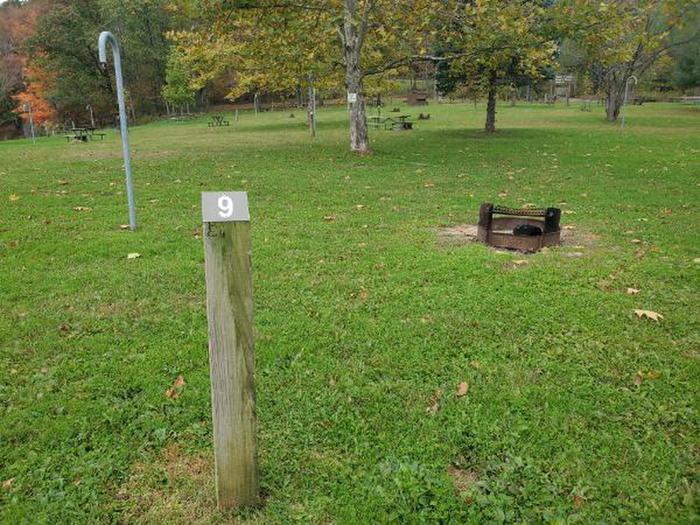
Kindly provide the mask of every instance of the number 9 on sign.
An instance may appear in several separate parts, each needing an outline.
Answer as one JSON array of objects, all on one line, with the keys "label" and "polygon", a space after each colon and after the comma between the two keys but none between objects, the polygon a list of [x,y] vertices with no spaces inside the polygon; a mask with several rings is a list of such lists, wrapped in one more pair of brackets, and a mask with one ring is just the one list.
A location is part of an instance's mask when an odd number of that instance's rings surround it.
[{"label": "number 9 on sign", "polygon": [[219,197],[217,202],[219,210],[218,211],[220,218],[230,218],[233,214],[233,201],[228,195],[223,195]]},{"label": "number 9 on sign", "polygon": [[246,192],[227,191],[223,192],[202,192],[202,217],[204,222],[246,222],[250,221],[247,196]]}]

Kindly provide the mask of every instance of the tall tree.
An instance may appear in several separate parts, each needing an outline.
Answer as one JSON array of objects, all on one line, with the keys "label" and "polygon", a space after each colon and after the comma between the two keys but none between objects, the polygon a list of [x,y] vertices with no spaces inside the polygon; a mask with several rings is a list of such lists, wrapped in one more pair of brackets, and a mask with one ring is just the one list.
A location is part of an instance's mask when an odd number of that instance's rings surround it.
[{"label": "tall tree", "polygon": [[[229,67],[235,71],[237,82],[231,96],[247,91],[293,89],[309,81],[335,83],[341,73],[348,94],[351,150],[361,153],[369,152],[365,102],[365,81],[368,76],[380,74],[407,63],[419,53],[421,42],[429,36],[425,30],[429,15],[430,0],[210,0],[205,15],[210,19],[195,31],[175,35],[180,45],[188,49],[192,62],[198,64],[199,77],[210,81],[217,72]],[[212,48],[222,52],[213,53]]]},{"label": "tall tree", "polygon": [[584,51],[594,85],[605,96],[606,118],[610,121],[616,121],[623,103],[626,84],[632,76],[640,76],[649,70],[658,59],[668,54],[673,48],[696,40],[700,34],[700,27],[694,27],[681,39],[672,39],[672,29],[685,26],[698,7],[696,0],[611,0],[596,2],[585,0],[566,0],[565,9],[574,21],[572,35]]},{"label": "tall tree", "polygon": [[485,127],[487,134],[496,131],[496,105],[499,86],[510,85],[523,78],[536,79],[542,76],[544,68],[552,64],[557,47],[554,37],[554,19],[548,0],[473,0],[469,2],[455,0],[448,9],[442,11],[441,45],[446,48],[453,59],[441,66],[441,77],[443,88],[455,87],[459,84],[470,84],[474,90],[478,85],[487,95],[487,105]]},{"label": "tall tree", "polygon": [[121,43],[125,81],[135,110],[151,113],[157,111],[165,76],[165,66],[167,58],[167,42],[164,34],[168,27],[168,14],[165,0],[144,0],[137,2],[122,2],[115,0],[55,0],[50,3],[50,9],[40,17],[35,34],[30,40],[31,59],[33,67],[47,70],[55,80],[48,90],[49,99],[63,118],[77,120],[87,118],[86,104],[90,104],[99,120],[110,121],[115,114],[113,85],[110,71],[100,69],[97,53],[97,37],[102,30],[111,30]]}]

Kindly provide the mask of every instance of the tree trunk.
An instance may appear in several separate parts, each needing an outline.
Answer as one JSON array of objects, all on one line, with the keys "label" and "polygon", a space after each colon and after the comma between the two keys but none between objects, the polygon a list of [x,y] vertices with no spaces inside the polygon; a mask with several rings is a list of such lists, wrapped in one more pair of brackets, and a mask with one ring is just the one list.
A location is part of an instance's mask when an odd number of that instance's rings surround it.
[{"label": "tree trunk", "polygon": [[350,123],[350,146],[352,151],[363,153],[369,153],[367,122],[363,89],[363,79],[359,68],[348,66],[346,73],[346,80],[348,95],[354,97],[354,101],[349,101]]},{"label": "tree trunk", "polygon": [[255,92],[257,93],[254,93],[254,112],[256,116],[260,110],[259,93]]},{"label": "tree trunk", "polygon": [[490,80],[488,90],[487,109],[487,113],[485,127],[485,133],[494,133],[496,130],[495,126],[496,114],[496,104],[497,86],[495,74],[492,74]]},{"label": "tree trunk", "polygon": [[363,79],[364,75],[360,65],[360,56],[363,43],[367,31],[369,10],[366,5],[362,17],[358,20],[358,0],[345,0],[345,7],[343,25],[339,32],[342,40],[345,63],[345,77],[348,99],[350,122],[350,146],[352,151],[360,153],[369,153],[369,145],[363,87]]},{"label": "tree trunk", "polygon": [[611,122],[615,122],[618,118],[623,101],[623,95],[621,91],[617,90],[613,87],[611,87],[606,94],[606,119]]},{"label": "tree trunk", "polygon": [[309,74],[309,81],[307,107],[308,123],[311,136],[315,138],[316,132],[316,125],[315,118],[316,120],[315,109],[315,95],[314,80],[313,75]]}]

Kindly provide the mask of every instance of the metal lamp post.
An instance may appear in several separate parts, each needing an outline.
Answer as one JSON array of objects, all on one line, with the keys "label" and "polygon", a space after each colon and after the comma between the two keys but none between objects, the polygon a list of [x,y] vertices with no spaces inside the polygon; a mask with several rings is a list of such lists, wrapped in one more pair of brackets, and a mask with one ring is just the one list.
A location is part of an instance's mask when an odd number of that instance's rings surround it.
[{"label": "metal lamp post", "polygon": [[113,34],[107,31],[103,31],[99,36],[98,44],[99,56],[99,60],[102,68],[106,69],[107,64],[106,51],[106,45],[108,41],[111,45],[113,55],[116,78],[116,85],[120,119],[120,128],[123,150],[124,163],[126,175],[127,195],[129,210],[129,215],[130,229],[135,232],[136,226],[135,208],[128,141],[127,116],[125,105],[122,70],[119,44]]},{"label": "metal lamp post", "polygon": [[627,80],[625,84],[625,90],[623,104],[622,108],[621,129],[624,128],[625,120],[625,106],[627,105],[629,84],[630,80],[634,80],[635,87],[638,82],[637,76],[631,75]]},{"label": "metal lamp post", "polygon": [[28,112],[33,143],[35,144],[35,131],[34,127],[32,109],[31,105],[28,101],[24,106],[24,111]]},{"label": "metal lamp post", "polygon": [[86,109],[88,109],[90,114],[91,126],[93,128],[95,128],[95,124],[93,110],[92,106],[89,103],[86,107]]}]

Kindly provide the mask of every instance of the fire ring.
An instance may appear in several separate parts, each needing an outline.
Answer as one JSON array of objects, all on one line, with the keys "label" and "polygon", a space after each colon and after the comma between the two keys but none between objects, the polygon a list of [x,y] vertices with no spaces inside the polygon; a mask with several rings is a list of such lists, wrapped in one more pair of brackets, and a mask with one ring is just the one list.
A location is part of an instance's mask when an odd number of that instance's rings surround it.
[{"label": "fire ring", "polygon": [[525,252],[535,252],[546,246],[559,245],[561,241],[560,219],[561,215],[561,210],[557,208],[535,209],[526,208],[520,209],[496,205],[489,203],[483,203],[480,208],[477,235],[478,240],[492,247],[510,249]]}]

